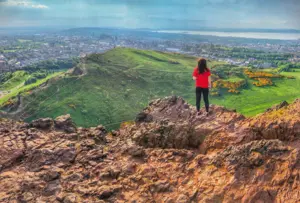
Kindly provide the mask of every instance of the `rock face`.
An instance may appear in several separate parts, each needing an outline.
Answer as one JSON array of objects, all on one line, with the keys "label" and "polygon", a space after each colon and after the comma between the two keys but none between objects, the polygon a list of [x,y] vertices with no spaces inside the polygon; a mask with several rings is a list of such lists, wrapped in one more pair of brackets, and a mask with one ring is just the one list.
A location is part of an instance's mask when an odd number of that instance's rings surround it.
[{"label": "rock face", "polygon": [[179,97],[171,97],[151,102],[147,108],[137,116],[136,122],[123,124],[120,130],[108,133],[103,126],[88,129],[75,127],[69,115],[63,116],[56,119],[38,119],[29,124],[16,122],[8,120],[0,120],[0,202],[63,202],[67,203],[84,202],[140,203],[162,202],[169,203],[226,202],[230,203],[241,202],[249,203],[264,202],[300,202],[300,99],[289,105],[281,105],[253,118],[248,118],[219,106],[211,106],[212,112],[209,116],[196,116],[196,110]]}]

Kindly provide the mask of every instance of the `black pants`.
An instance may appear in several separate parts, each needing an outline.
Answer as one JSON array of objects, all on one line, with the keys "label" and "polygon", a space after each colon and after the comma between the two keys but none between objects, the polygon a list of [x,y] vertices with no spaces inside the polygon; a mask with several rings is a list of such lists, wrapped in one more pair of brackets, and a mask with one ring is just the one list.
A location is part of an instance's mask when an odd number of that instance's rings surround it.
[{"label": "black pants", "polygon": [[196,90],[196,103],[197,111],[201,110],[200,109],[201,94],[203,94],[204,104],[205,102],[206,111],[209,112],[209,101],[208,97],[209,93],[209,89],[207,88],[203,88],[197,87]]}]

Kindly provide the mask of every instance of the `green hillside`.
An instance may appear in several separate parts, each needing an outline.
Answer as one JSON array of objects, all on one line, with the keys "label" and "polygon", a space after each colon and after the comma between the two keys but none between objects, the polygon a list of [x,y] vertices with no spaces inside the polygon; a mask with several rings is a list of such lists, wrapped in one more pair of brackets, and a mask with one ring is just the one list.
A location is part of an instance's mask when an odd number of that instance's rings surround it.
[{"label": "green hillside", "polygon": [[31,73],[24,71],[16,71],[12,73],[8,72],[0,75],[0,105],[2,106],[8,103],[12,103],[10,101],[11,99],[16,97],[17,95],[22,93],[25,94],[29,91],[43,84],[50,79],[57,76],[61,74],[62,72],[37,71],[33,73]]},{"label": "green hillside", "polygon": [[33,94],[25,98],[24,101],[29,104],[26,110],[27,120],[48,116],[53,117],[67,113],[71,114],[77,124],[81,126],[93,126],[102,123],[117,123],[124,120],[132,120],[137,113],[152,99],[173,94],[181,95],[187,98],[191,97],[190,92],[194,92],[193,83],[191,76],[191,72],[196,63],[196,59],[192,57],[176,54],[169,54],[151,51],[145,51],[130,49],[118,48],[103,54],[96,54],[88,56],[83,63],[78,66],[82,69],[86,69],[86,75],[82,76],[68,76],[50,85],[47,89]]},{"label": "green hillside", "polygon": [[[153,99],[171,95],[178,95],[182,97],[192,104],[194,104],[194,83],[191,77],[192,71],[196,64],[196,58],[178,54],[139,50],[124,48],[117,48],[102,54],[94,54],[87,57],[76,67],[81,69],[86,74],[79,76],[70,74],[66,74],[55,80],[51,80],[47,87],[40,91],[35,91],[28,95],[24,95],[23,104],[25,108],[20,116],[28,121],[42,117],[55,117],[69,112],[78,126],[94,126],[101,123],[111,128],[117,127],[120,122],[134,119],[135,115]],[[262,112],[267,108],[284,100],[291,101],[300,96],[300,80],[298,76],[294,79],[282,78],[272,78],[274,85],[268,86],[258,87],[252,84],[255,80],[248,77],[244,74],[245,67],[236,67],[220,62],[209,61],[209,65],[213,73],[213,79],[225,84],[224,86],[216,87],[212,90],[217,96],[211,96],[211,103],[222,105],[234,109],[246,115],[250,116]],[[226,88],[226,84],[236,84],[243,84],[240,87]],[[227,92],[229,89],[238,92],[237,94]],[[297,72],[292,72],[291,75],[297,76]],[[286,76],[290,73],[284,73]]]}]

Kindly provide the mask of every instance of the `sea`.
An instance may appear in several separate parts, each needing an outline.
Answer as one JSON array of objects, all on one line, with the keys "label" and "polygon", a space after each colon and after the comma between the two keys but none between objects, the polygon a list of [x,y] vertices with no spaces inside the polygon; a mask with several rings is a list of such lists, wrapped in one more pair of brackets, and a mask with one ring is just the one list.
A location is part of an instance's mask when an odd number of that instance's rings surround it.
[{"label": "sea", "polygon": [[251,38],[254,39],[265,39],[284,40],[300,40],[300,33],[281,33],[253,32],[226,32],[206,31],[192,31],[174,30],[160,30],[154,32],[162,33],[181,34],[199,35],[208,36],[228,37]]}]

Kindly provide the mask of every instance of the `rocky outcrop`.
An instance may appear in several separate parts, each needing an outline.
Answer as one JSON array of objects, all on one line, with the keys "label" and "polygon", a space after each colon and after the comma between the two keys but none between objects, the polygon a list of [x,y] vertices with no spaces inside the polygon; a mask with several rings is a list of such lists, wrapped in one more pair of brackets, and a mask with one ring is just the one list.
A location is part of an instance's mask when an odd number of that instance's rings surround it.
[{"label": "rocky outcrop", "polygon": [[281,109],[281,108],[286,107],[289,105],[288,102],[284,101],[279,104],[267,109],[266,112],[268,112]]},{"label": "rocky outcrop", "polygon": [[29,124],[6,120],[0,120],[0,202],[62,202],[66,203],[85,202],[125,202],[164,202],[168,203],[225,202],[283,202],[292,203],[300,201],[300,144],[299,136],[300,110],[300,99],[289,105],[284,105],[252,118],[246,118],[239,114],[219,106],[211,106],[212,112],[209,116],[196,116],[196,110],[179,97],[171,97],[163,99],[155,100],[137,116],[136,123],[124,123],[118,131],[108,133],[102,125],[92,128],[77,128],[73,123],[69,115],[59,117],[54,120],[49,118],[36,120]]},{"label": "rocky outcrop", "polygon": [[54,121],[55,127],[58,129],[64,130],[66,132],[71,133],[76,132],[76,127],[71,118],[69,114],[66,115],[57,117]]},{"label": "rocky outcrop", "polygon": [[[221,135],[222,133],[230,134],[230,132],[235,132],[236,128],[239,124],[239,122],[245,119],[245,117],[233,111],[228,110],[222,107],[213,105],[211,107],[212,112],[209,117],[205,116],[203,111],[201,116],[196,116],[196,109],[185,102],[182,98],[173,96],[169,98],[161,99],[156,100],[150,103],[148,107],[144,109],[144,111],[138,114],[135,124],[126,127],[120,130],[122,136],[129,137],[139,145],[152,148],[157,147],[161,148],[196,149],[201,146],[204,150],[209,147],[224,147],[228,145],[230,141],[235,142],[239,140],[235,137],[232,140],[230,136]],[[217,143],[217,134],[222,136],[222,140]],[[224,138],[229,139],[227,142]]]},{"label": "rocky outcrop", "polygon": [[50,118],[43,118],[35,120],[30,123],[30,127],[33,127],[38,129],[47,130],[56,129],[64,131],[68,133],[73,133],[77,131],[77,127],[76,126],[73,122],[69,114],[61,116],[58,117],[54,120]]}]

